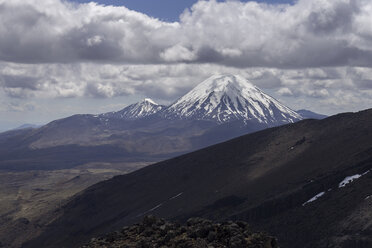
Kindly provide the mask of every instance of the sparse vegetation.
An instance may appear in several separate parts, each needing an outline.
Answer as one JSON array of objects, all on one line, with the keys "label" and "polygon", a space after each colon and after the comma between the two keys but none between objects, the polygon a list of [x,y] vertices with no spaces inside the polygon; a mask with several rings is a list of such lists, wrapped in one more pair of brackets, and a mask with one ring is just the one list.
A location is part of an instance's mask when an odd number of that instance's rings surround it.
[{"label": "sparse vegetation", "polygon": [[135,248],[139,247],[144,248],[158,248],[162,247],[177,248],[204,248],[208,247],[221,248],[229,247],[230,248],[278,248],[276,239],[266,234],[253,232],[247,223],[243,222],[232,222],[214,223],[208,220],[200,218],[192,218],[188,220],[186,225],[181,225],[177,223],[170,222],[151,216],[146,216],[141,223],[125,227],[120,230],[99,238],[94,238],[87,244],[81,247],[83,248],[118,247]]}]

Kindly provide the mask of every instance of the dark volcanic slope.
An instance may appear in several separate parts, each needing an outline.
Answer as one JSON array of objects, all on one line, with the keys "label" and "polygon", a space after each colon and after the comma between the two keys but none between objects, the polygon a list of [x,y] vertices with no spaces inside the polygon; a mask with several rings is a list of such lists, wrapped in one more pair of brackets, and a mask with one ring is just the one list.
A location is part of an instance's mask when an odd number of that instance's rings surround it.
[{"label": "dark volcanic slope", "polygon": [[[59,212],[61,216],[56,222],[52,223],[41,237],[28,246],[35,247],[72,247],[80,244],[90,238],[136,221],[150,213],[163,217],[182,221],[191,216],[199,216],[218,220],[229,219],[240,219],[245,220],[279,238],[279,243],[285,247],[324,247],[327,242],[331,246],[338,244],[342,247],[351,247],[356,244],[360,247],[371,247],[372,219],[371,207],[372,199],[372,172],[366,173],[372,166],[372,109],[363,112],[342,114],[322,120],[306,120],[293,124],[265,130],[150,166],[125,176],[119,176],[91,187],[74,199]],[[344,178],[360,173],[360,178],[339,189],[339,184]],[[304,203],[321,192],[326,192],[322,197],[303,206]]]}]

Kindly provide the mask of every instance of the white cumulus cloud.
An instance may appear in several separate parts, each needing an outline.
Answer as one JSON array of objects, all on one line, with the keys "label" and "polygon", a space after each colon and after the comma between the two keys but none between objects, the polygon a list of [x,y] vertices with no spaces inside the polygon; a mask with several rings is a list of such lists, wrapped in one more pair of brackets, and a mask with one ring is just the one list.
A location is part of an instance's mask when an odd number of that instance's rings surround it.
[{"label": "white cumulus cloud", "polygon": [[10,1],[0,0],[0,60],[22,63],[94,62],[111,63],[158,64],[171,63],[212,63],[243,68],[253,66],[283,68],[296,68],[330,66],[372,66],[372,50],[371,46],[372,34],[372,2],[367,0],[301,0],[292,5],[271,5],[262,3],[231,1],[226,2],[208,1],[199,1],[183,13],[179,22],[167,23],[123,7],[105,6],[93,3],[85,4],[73,4],[66,1],[54,0],[37,1],[33,0],[14,0]]}]

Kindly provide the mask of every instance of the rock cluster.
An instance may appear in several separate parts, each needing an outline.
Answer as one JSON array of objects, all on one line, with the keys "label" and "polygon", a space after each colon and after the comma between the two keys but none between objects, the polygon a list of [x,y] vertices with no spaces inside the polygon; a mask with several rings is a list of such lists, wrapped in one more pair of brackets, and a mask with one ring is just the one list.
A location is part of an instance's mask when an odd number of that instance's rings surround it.
[{"label": "rock cluster", "polygon": [[146,216],[141,223],[126,227],[120,231],[114,232],[100,238],[93,238],[90,243],[81,247],[84,248],[112,247],[133,248],[164,248],[168,247],[181,248],[220,248],[224,247],[235,248],[278,248],[276,239],[265,234],[261,233],[255,233],[251,231],[247,223],[241,221],[237,222],[212,223],[211,221],[199,218],[192,218],[187,221],[187,225],[183,226],[177,223],[173,223],[151,216]]}]

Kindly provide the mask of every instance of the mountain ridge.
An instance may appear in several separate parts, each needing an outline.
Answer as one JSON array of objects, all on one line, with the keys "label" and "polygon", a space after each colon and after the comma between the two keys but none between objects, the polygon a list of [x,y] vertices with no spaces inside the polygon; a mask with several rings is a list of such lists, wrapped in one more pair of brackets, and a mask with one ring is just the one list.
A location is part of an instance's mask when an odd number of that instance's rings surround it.
[{"label": "mountain ridge", "polygon": [[146,98],[141,101],[130,105],[117,112],[110,112],[97,115],[95,115],[96,117],[111,118],[130,120],[135,120],[147,117],[148,116],[155,114],[161,111],[166,108],[166,106],[158,104],[151,99],[150,98]]},{"label": "mountain ridge", "polygon": [[294,122],[303,119],[296,112],[285,106],[259,89],[246,79],[238,75],[226,74],[219,74],[210,77],[198,85],[164,110],[164,115],[168,117],[189,118],[212,120],[221,123],[225,123],[234,120],[250,121],[255,120],[259,123],[264,123],[270,126]]}]

